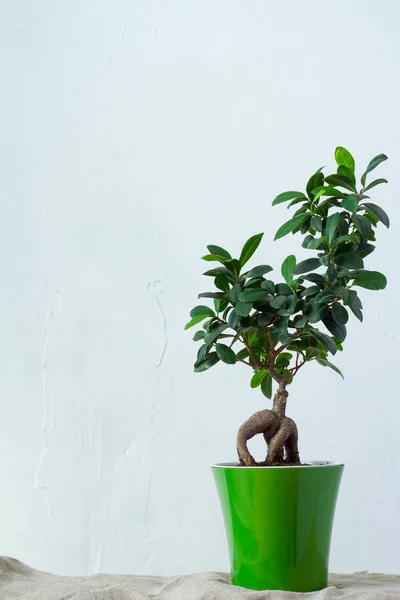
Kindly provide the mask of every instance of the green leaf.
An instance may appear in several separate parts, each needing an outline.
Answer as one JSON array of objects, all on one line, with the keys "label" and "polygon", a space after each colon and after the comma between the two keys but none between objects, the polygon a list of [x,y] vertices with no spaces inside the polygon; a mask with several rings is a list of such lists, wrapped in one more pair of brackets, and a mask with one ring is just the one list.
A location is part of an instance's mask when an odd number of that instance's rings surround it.
[{"label": "green leaf", "polygon": [[229,291],[230,287],[229,281],[228,280],[225,275],[217,275],[215,278],[214,283],[217,288],[225,292]]},{"label": "green leaf", "polygon": [[197,351],[197,356],[196,363],[202,362],[207,356],[211,349],[211,346],[208,344],[202,344],[200,347],[198,353]]},{"label": "green leaf", "polygon": [[382,178],[375,180],[369,184],[364,188],[364,192],[365,192],[371,189],[376,186],[384,183],[388,183],[389,182],[385,179]]},{"label": "green leaf", "polygon": [[310,222],[310,226],[318,232],[321,232],[322,230],[322,219],[318,215],[315,215],[311,218]]},{"label": "green leaf", "polygon": [[310,329],[309,332],[316,339],[332,354],[336,354],[337,350],[337,349],[336,345],[334,341],[331,337],[324,333],[314,329]]},{"label": "green leaf", "polygon": [[303,235],[306,234],[310,226],[311,214],[312,213],[307,213],[306,216],[307,217],[302,224],[293,230],[293,234],[297,233],[299,230]]},{"label": "green leaf", "polygon": [[326,272],[325,277],[328,282],[331,283],[337,279],[337,270],[335,265],[329,265]]},{"label": "green leaf", "polygon": [[341,203],[342,207],[352,213],[356,212],[358,207],[358,200],[356,196],[354,195],[349,195],[345,197],[344,197]]},{"label": "green leaf", "polygon": [[356,305],[360,303],[356,291],[345,288],[341,290],[341,293],[344,304],[349,306],[352,305]]},{"label": "green leaf", "polygon": [[[295,205],[300,203],[304,203],[304,202],[306,199],[308,203],[308,199],[304,197],[300,197],[300,198],[295,199],[290,202],[287,208],[289,208]],[[303,205],[304,207],[304,204]]]},{"label": "green leaf", "polygon": [[212,352],[207,355],[207,356],[203,361],[195,363],[195,366],[194,371],[198,373],[202,372],[207,370],[216,364],[220,360],[216,352]]},{"label": "green leaf", "polygon": [[208,315],[200,315],[194,318],[193,318],[185,325],[184,330],[186,330],[196,325],[200,322],[204,320]]},{"label": "green leaf", "polygon": [[301,214],[293,218],[288,221],[281,226],[276,233],[274,240],[277,240],[285,236],[292,231],[301,225],[305,221],[309,218],[309,214]]},{"label": "green leaf", "polygon": [[307,273],[316,269],[320,267],[321,266],[320,262],[318,258],[310,258],[303,261],[302,261],[295,266],[293,270],[293,275],[299,275],[303,273]]},{"label": "green leaf", "polygon": [[228,324],[221,324],[213,329],[205,336],[204,340],[206,344],[211,344],[228,328]]},{"label": "green leaf", "polygon": [[[261,284],[264,280],[264,278],[262,277],[254,277],[246,280],[243,284],[243,288],[248,289],[260,288]],[[245,275],[242,276],[245,277]]]},{"label": "green leaf", "polygon": [[361,240],[354,235],[344,235],[342,236],[341,236],[335,240],[335,246],[339,246],[341,244],[348,242],[353,242],[357,243]]},{"label": "green leaf", "polygon": [[213,269],[211,269],[203,273],[204,276],[208,276],[217,277],[218,275],[222,275],[226,276],[229,280],[233,282],[235,281],[235,277],[233,273],[225,266],[220,266],[222,267],[217,267]]},{"label": "green leaf", "polygon": [[363,207],[364,206],[370,211],[388,228],[389,228],[390,224],[390,222],[389,218],[387,214],[383,209],[376,205],[372,203],[363,203]]},{"label": "green leaf", "polygon": [[230,259],[226,261],[225,266],[233,275],[234,279],[238,279],[241,270],[241,266],[240,262],[236,259]]},{"label": "green leaf", "polygon": [[282,308],[283,305],[286,304],[287,297],[282,295],[280,295],[270,301],[270,304],[273,308],[278,309]]},{"label": "green leaf", "polygon": [[273,200],[272,206],[294,199],[298,199],[302,198],[306,199],[306,197],[303,192],[292,191],[288,191],[280,194]]},{"label": "green leaf", "polygon": [[247,317],[249,314],[252,308],[253,307],[251,302],[244,302],[240,301],[236,304],[235,308],[235,312],[239,315],[243,317]]},{"label": "green leaf", "polygon": [[366,170],[362,176],[361,178],[361,182],[364,187],[366,180],[366,178],[367,174],[371,172],[373,170],[382,162],[388,159],[388,157],[384,154],[380,154],[373,158],[368,165]]},{"label": "green leaf", "polygon": [[361,323],[363,320],[363,315],[362,311],[358,306],[350,305],[349,307],[350,309],[353,313],[360,321]]},{"label": "green leaf", "polygon": [[267,280],[263,282],[262,281],[261,288],[262,288],[266,290],[268,294],[274,294],[275,292],[275,285],[273,281],[271,280]]},{"label": "green leaf", "polygon": [[236,364],[236,357],[235,353],[232,349],[227,346],[223,344],[216,344],[216,353],[220,360],[227,364]]},{"label": "green leaf", "polygon": [[335,338],[333,338],[338,350],[341,351],[343,351],[343,346],[341,341],[334,337]]},{"label": "green leaf", "polygon": [[263,313],[259,312],[257,315],[257,322],[259,326],[264,327],[268,325],[273,324],[272,323],[274,319],[274,315],[267,313]]},{"label": "green leaf", "polygon": [[361,247],[359,247],[358,252],[359,255],[363,258],[364,258],[370,254],[375,250],[375,246],[374,246],[371,244],[366,244]]},{"label": "green leaf", "polygon": [[287,297],[286,305],[281,308],[278,312],[279,315],[284,316],[289,316],[296,312],[297,301],[297,297],[294,293],[293,295]]},{"label": "green leaf", "polygon": [[193,338],[193,341],[199,341],[203,339],[204,339],[205,335],[206,335],[205,331],[201,330],[200,330],[196,332]]},{"label": "green leaf", "polygon": [[266,298],[267,294],[266,290],[262,289],[246,289],[239,294],[239,301],[243,303],[249,302],[253,302],[261,300]]},{"label": "green leaf", "polygon": [[309,346],[311,347],[307,347],[305,352],[306,354],[306,360],[309,361],[315,358],[320,356],[321,352],[320,349],[313,347]]},{"label": "green leaf", "polygon": [[261,389],[263,394],[268,398],[271,399],[272,395],[272,379],[271,375],[267,372],[267,376],[263,378],[261,385]]},{"label": "green leaf", "polygon": [[343,325],[338,325],[334,319],[333,319],[330,311],[329,311],[322,320],[325,326],[330,332],[333,336],[342,342],[346,339],[347,333],[346,327]]},{"label": "green leaf", "polygon": [[335,151],[335,158],[337,165],[341,166],[342,165],[348,167],[354,174],[355,166],[355,162],[353,157],[348,150],[342,147],[338,146]]},{"label": "green leaf", "polygon": [[339,326],[344,325],[347,323],[349,317],[347,311],[344,307],[344,306],[337,302],[333,304],[332,309],[332,315],[335,321]]},{"label": "green leaf", "polygon": [[366,239],[367,241],[371,231],[372,227],[371,223],[367,217],[360,215],[352,215],[352,220],[356,228],[360,233],[365,242]]},{"label": "green leaf", "polygon": [[229,252],[222,248],[216,245],[208,245],[207,248],[208,249],[210,254],[214,255],[228,259],[232,258]]},{"label": "green leaf", "polygon": [[325,304],[330,301],[334,299],[336,295],[333,289],[328,288],[323,290],[314,298],[315,303],[320,304]]},{"label": "green leaf", "polygon": [[354,184],[351,179],[343,175],[336,174],[332,174],[325,178],[326,182],[333,185],[334,186],[342,187],[349,190],[353,192],[357,192],[357,190]]},{"label": "green leaf", "polygon": [[345,252],[336,256],[335,255],[335,260],[336,264],[345,268],[350,269],[358,269],[363,267],[363,260],[359,255],[354,252]]},{"label": "green leaf", "polygon": [[283,368],[288,366],[293,356],[291,353],[287,352],[283,352],[278,355],[278,356],[275,363],[278,368]]},{"label": "green leaf", "polygon": [[246,273],[244,274],[247,278],[251,278],[260,277],[274,269],[271,266],[267,265],[260,265],[255,267]]},{"label": "green leaf", "polygon": [[275,287],[275,291],[279,296],[283,295],[284,296],[288,296],[292,295],[292,291],[290,287],[285,283],[277,283]]},{"label": "green leaf", "polygon": [[227,321],[230,327],[234,329],[238,324],[240,322],[241,316],[237,314],[238,313],[234,310],[229,313]]},{"label": "green leaf", "polygon": [[287,284],[289,285],[293,283],[293,270],[296,265],[296,257],[293,255],[288,255],[290,256],[286,257],[282,264],[281,271],[282,275],[284,278]]},{"label": "green leaf", "polygon": [[387,279],[382,273],[374,271],[364,271],[357,276],[352,284],[371,290],[380,290],[385,289],[387,283]]},{"label": "green leaf", "polygon": [[293,325],[294,325],[296,329],[300,329],[306,325],[308,321],[308,317],[307,316],[297,315],[293,320]]},{"label": "green leaf", "polygon": [[228,301],[223,301],[218,299],[214,299],[214,304],[215,310],[217,313],[221,313],[222,312],[226,309],[228,305]]},{"label": "green leaf", "polygon": [[250,384],[251,388],[255,388],[261,385],[262,382],[265,377],[269,375],[267,371],[263,370],[259,370],[254,373],[254,374],[251,379]]},{"label": "green leaf", "polygon": [[307,249],[318,249],[326,244],[328,240],[324,237],[320,237],[322,238],[315,238],[309,241],[307,245]]},{"label": "green leaf", "polygon": [[215,298],[223,300],[224,298],[224,294],[221,292],[203,292],[198,295],[198,298]]},{"label": "green leaf", "polygon": [[344,193],[331,186],[320,186],[311,191],[315,196],[314,200],[318,197],[322,196],[323,195],[329,197],[342,197]]},{"label": "green leaf", "polygon": [[241,266],[244,266],[252,256],[257,249],[261,241],[264,234],[260,233],[255,235],[248,239],[243,248],[239,260]]},{"label": "green leaf", "polygon": [[336,233],[337,228],[339,224],[340,218],[340,214],[338,213],[334,213],[327,218],[325,230],[326,230],[326,234],[330,243],[333,239]]},{"label": "green leaf", "polygon": [[301,292],[300,297],[303,298],[316,295],[317,294],[320,292],[320,288],[317,286],[312,286],[310,287],[305,289]]},{"label": "green leaf", "polygon": [[292,383],[293,379],[293,375],[290,371],[286,370],[285,369],[282,373],[282,375],[287,384],[288,384]]},{"label": "green leaf", "polygon": [[199,316],[208,317],[215,316],[215,314],[213,310],[207,306],[200,305],[195,307],[191,310],[190,315],[193,319]]},{"label": "green leaf", "polygon": [[306,280],[316,284],[317,285],[321,288],[325,286],[325,280],[323,276],[319,274],[315,273],[312,273],[305,275],[302,277]]},{"label": "green leaf", "polygon": [[203,261],[204,260],[210,262],[219,262],[223,264],[228,260],[226,257],[222,257],[217,255],[209,254],[201,257]]},{"label": "green leaf", "polygon": [[339,165],[337,170],[337,174],[341,176],[345,176],[346,177],[352,181],[354,185],[356,184],[356,180],[354,172],[350,168],[343,165]]},{"label": "green leaf", "polygon": [[328,361],[328,360],[320,358],[316,358],[316,361],[321,365],[325,367],[328,367],[335,371],[337,373],[344,379],[344,377],[341,371],[333,364]]},{"label": "green leaf", "polygon": [[320,169],[315,173],[312,175],[307,184],[306,189],[308,195],[311,200],[313,200],[315,195],[313,192],[314,189],[323,185],[324,181],[324,176]]},{"label": "green leaf", "polygon": [[197,358],[196,363],[199,363],[203,361],[207,356],[211,348],[211,346],[207,344],[204,344],[200,346],[200,347],[197,354]]},{"label": "green leaf", "polygon": [[215,323],[216,317],[213,317],[213,318],[206,320],[202,325],[203,329],[208,333],[209,332],[211,327],[212,327],[213,323]]},{"label": "green leaf", "polygon": [[249,353],[247,349],[248,348],[242,348],[236,355],[237,362],[238,361],[243,360],[249,357]]},{"label": "green leaf", "polygon": [[229,299],[230,301],[235,303],[239,300],[238,296],[242,289],[240,285],[241,284],[236,284],[231,287],[231,289],[225,294],[225,298]]}]

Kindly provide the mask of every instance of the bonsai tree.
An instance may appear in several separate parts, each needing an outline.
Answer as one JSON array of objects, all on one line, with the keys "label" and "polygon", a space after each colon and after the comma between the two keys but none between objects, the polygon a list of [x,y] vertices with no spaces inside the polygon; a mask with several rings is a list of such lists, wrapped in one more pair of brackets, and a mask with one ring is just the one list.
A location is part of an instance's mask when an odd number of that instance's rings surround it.
[{"label": "bonsai tree", "polygon": [[[208,251],[203,260],[220,264],[205,272],[204,276],[212,278],[216,289],[200,293],[199,298],[214,299],[214,308],[200,304],[192,309],[187,329],[204,322],[192,339],[201,343],[194,368],[198,374],[221,362],[231,365],[239,363],[251,368],[253,372],[250,383],[251,388],[259,388],[267,398],[272,399],[273,384],[277,384],[272,409],[258,411],[240,427],[237,438],[237,452],[241,465],[267,465],[300,464],[297,427],[294,421],[286,416],[287,390],[302,367],[312,362],[332,369],[343,377],[339,369],[328,359],[343,349],[349,312],[362,322],[363,308],[357,289],[380,290],[386,287],[386,278],[382,273],[365,269],[366,258],[375,250],[376,232],[379,222],[389,228],[389,218],[383,209],[369,201],[368,192],[378,185],[387,183],[387,179],[376,179],[367,184],[367,176],[388,157],[382,153],[371,160],[357,185],[354,158],[344,147],[337,147],[335,153],[337,172],[325,177],[322,168],[313,174],[306,185],[306,192],[288,191],[278,195],[271,205],[289,202],[288,208],[296,207],[294,215],[277,230],[275,241],[290,233],[303,235],[302,247],[310,251],[311,256],[299,262],[293,254],[282,262],[281,271],[284,282],[270,279],[271,265],[263,264],[244,270],[261,242],[264,233],[253,235],[244,245],[238,258],[233,258],[228,251],[218,245],[207,245]],[[263,434],[268,448],[265,462],[257,464],[247,447],[247,441],[256,434]]]}]

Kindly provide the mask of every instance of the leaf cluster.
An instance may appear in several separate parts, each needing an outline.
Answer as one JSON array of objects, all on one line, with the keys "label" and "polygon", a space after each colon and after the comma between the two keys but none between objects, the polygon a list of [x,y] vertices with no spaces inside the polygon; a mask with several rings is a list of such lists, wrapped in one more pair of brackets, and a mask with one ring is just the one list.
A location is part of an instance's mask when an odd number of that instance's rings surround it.
[{"label": "leaf cluster", "polygon": [[213,299],[214,307],[199,305],[192,309],[186,329],[201,323],[203,328],[194,334],[194,340],[202,342],[197,354],[194,371],[203,372],[221,361],[230,365],[242,362],[253,368],[252,388],[259,387],[268,398],[272,396],[272,381],[285,385],[290,384],[301,367],[312,361],[341,373],[328,359],[329,354],[334,355],[342,346],[347,334],[346,326],[350,312],[363,321],[363,305],[356,289],[382,290],[386,285],[386,277],[381,273],[365,269],[365,259],[375,250],[376,232],[379,222],[389,228],[389,218],[384,210],[370,201],[367,193],[376,186],[388,182],[384,179],[377,179],[367,184],[367,176],[387,157],[383,153],[372,159],[363,173],[357,188],[354,159],[348,150],[340,146],[335,150],[336,173],[325,176],[321,168],[308,179],[305,192],[289,191],[279,194],[273,201],[273,205],[289,202],[288,208],[296,207],[294,215],[277,230],[275,241],[287,235],[300,233],[303,237],[302,246],[314,254],[298,263],[294,255],[289,256],[282,262],[281,273],[284,281],[275,282],[270,275],[272,267],[265,263],[245,271],[245,266],[260,245],[263,233],[256,234],[245,243],[238,258],[233,258],[228,251],[217,245],[207,245],[208,252],[202,259],[218,264],[205,272],[205,276],[213,279],[214,290],[199,294],[199,298]]}]

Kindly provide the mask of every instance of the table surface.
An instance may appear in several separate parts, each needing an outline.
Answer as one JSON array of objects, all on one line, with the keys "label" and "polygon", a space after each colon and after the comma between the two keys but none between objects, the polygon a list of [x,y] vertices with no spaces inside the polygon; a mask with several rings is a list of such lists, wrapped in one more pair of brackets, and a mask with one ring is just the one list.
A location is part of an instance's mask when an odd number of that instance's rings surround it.
[{"label": "table surface", "polygon": [[15,559],[6,557],[0,557],[0,600],[170,600],[294,600],[308,598],[312,600],[400,600],[400,575],[389,575],[364,572],[349,575],[331,574],[328,588],[308,594],[277,591],[266,591],[258,592],[231,586],[229,574],[212,572],[170,577],[155,577],[128,575],[101,575],[72,577],[56,575],[35,570]]}]

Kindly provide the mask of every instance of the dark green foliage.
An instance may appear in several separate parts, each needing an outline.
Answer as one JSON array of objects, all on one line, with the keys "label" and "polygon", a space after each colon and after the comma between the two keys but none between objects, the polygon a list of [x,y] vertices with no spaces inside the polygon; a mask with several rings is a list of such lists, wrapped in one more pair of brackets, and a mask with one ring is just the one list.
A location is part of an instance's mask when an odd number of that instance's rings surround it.
[{"label": "dark green foliage", "polygon": [[216,344],[216,352],[219,359],[227,364],[235,364],[236,362],[236,356],[232,349],[227,346],[224,344],[217,343],[219,344]]},{"label": "dark green foliage", "polygon": [[376,179],[367,185],[367,175],[388,158],[383,153],[371,160],[361,178],[362,188],[358,190],[354,159],[348,150],[340,146],[335,150],[336,172],[325,177],[321,168],[311,176],[306,186],[306,193],[297,191],[282,192],[273,200],[274,206],[288,201],[288,208],[295,207],[291,218],[277,230],[275,241],[291,233],[303,236],[301,247],[312,254],[297,262],[294,255],[287,256],[281,267],[282,281],[275,282],[265,276],[273,270],[268,264],[257,265],[244,273],[243,267],[251,258],[262,241],[263,233],[252,236],[244,245],[237,260],[226,249],[216,245],[209,245],[204,260],[218,264],[203,274],[214,279],[216,290],[199,294],[199,298],[213,299],[215,310],[202,304],[192,309],[186,328],[202,323],[192,339],[201,342],[195,365],[195,372],[202,372],[221,362],[231,365],[242,361],[254,369],[250,387],[260,387],[265,397],[272,398],[272,381],[285,385],[290,384],[302,365],[313,361],[342,375],[338,368],[328,360],[328,354],[337,354],[346,338],[349,314],[363,321],[362,304],[355,287],[382,291],[386,286],[386,277],[381,273],[364,269],[364,260],[375,250],[376,232],[380,222],[389,228],[389,218],[382,208],[370,202],[365,193],[381,183],[388,183],[386,179]]},{"label": "dark green foliage", "polygon": [[266,376],[261,383],[261,390],[264,395],[269,399],[271,399],[272,395],[272,377],[271,377],[268,372]]}]

